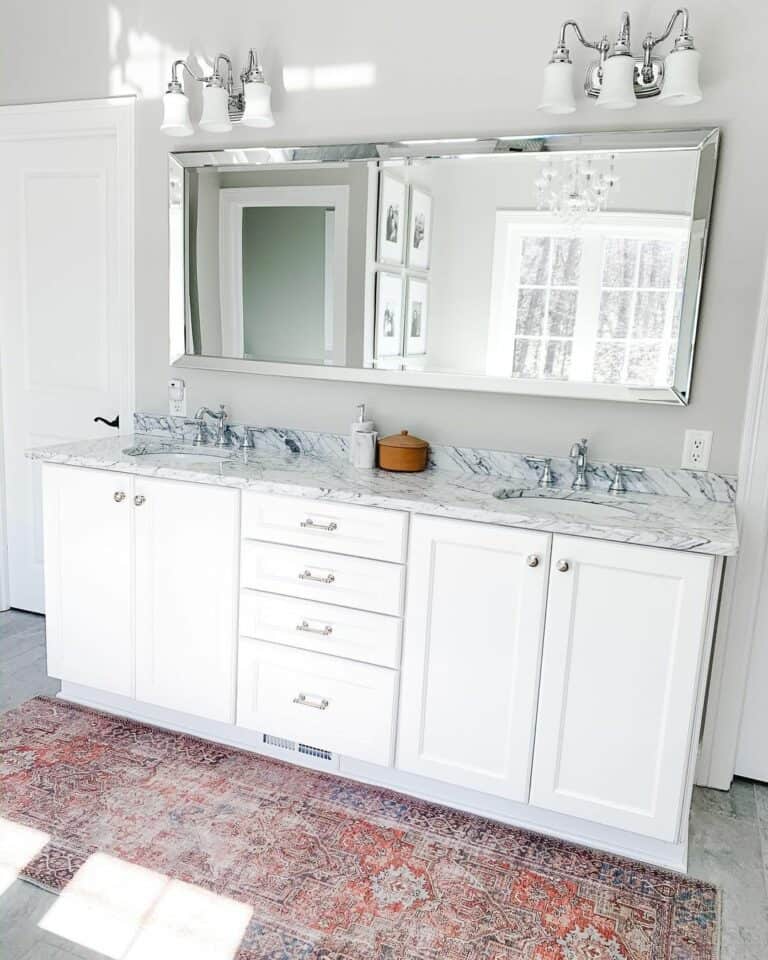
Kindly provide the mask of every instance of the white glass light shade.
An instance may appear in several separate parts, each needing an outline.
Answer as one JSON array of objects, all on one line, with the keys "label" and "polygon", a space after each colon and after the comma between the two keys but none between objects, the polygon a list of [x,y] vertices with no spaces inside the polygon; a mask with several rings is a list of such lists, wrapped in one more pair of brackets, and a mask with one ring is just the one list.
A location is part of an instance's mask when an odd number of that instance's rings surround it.
[{"label": "white glass light shade", "polygon": [[609,109],[625,109],[635,107],[637,102],[634,91],[634,57],[627,55],[616,55],[607,58],[602,67],[602,83],[596,105]]},{"label": "white glass light shade", "polygon": [[699,83],[700,52],[694,49],[681,49],[670,52],[666,57],[662,92],[659,99],[670,106],[684,106],[701,101],[703,96]]},{"label": "white glass light shade", "polygon": [[576,108],[573,89],[573,64],[566,61],[550,62],[545,68],[543,89],[538,109],[553,114],[565,114],[574,112]]},{"label": "white glass light shade", "polygon": [[189,116],[189,100],[182,92],[166,92],[163,97],[163,118],[160,129],[167,135],[179,137],[192,135],[193,131]]},{"label": "white glass light shade", "polygon": [[244,83],[245,103],[245,108],[241,123],[247,126],[258,127],[271,127],[275,124],[271,108],[271,86],[262,80]]},{"label": "white glass light shade", "polygon": [[228,132],[232,130],[232,123],[229,116],[228,107],[228,93],[222,86],[206,84],[203,89],[203,106],[201,118],[199,124],[200,128],[209,132]]}]

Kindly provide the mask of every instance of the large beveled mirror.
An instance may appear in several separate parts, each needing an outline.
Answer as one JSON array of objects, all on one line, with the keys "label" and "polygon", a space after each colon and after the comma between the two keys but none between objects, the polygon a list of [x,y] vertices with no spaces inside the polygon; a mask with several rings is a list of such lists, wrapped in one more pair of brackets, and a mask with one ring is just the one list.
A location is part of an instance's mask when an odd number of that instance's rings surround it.
[{"label": "large beveled mirror", "polygon": [[718,130],[631,132],[406,142],[325,147],[253,148],[181,153],[170,155],[170,359],[177,365],[292,376],[559,396],[678,403],[688,403],[704,262],[716,169]]}]

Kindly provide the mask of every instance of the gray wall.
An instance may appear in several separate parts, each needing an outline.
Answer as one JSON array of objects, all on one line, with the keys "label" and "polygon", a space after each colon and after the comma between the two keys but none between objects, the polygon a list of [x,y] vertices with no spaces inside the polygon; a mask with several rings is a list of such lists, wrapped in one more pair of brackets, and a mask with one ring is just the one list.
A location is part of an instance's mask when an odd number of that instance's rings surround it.
[{"label": "gray wall", "polygon": [[[35,0],[5,0],[0,55],[0,101],[13,102],[96,97],[132,91],[138,93],[136,228],[137,405],[142,409],[167,410],[167,361],[166,154],[169,149],[218,144],[303,143],[565,130],[720,125],[725,130],[691,406],[680,409],[598,402],[483,395],[175,370],[189,383],[189,404],[228,402],[234,418],[314,429],[347,430],[356,401],[365,399],[384,432],[406,427],[436,442],[456,442],[561,454],[576,436],[591,435],[594,457],[661,464],[678,464],[685,427],[714,429],[713,469],[735,471],[768,224],[766,90],[762,57],[745,53],[745,31],[757,38],[768,31],[768,7],[760,0],[731,4],[706,0],[692,9],[692,31],[703,54],[704,103],[678,111],[650,101],[633,110],[603,113],[585,100],[573,116],[549,118],[535,111],[541,75],[563,18],[578,17],[592,36],[615,31],[621,7],[615,3],[560,0],[535,5],[479,0],[467,11],[430,0],[393,0],[387,5],[330,0],[320,4],[290,0],[210,5],[199,0],[69,0],[65,5]],[[175,143],[159,134],[160,99],[174,55],[230,53],[239,69],[249,44],[259,45],[273,86],[277,128],[265,131],[239,129],[227,137],[198,135]],[[285,91],[281,81],[283,67],[371,64],[374,83],[363,87]],[[631,7],[636,47],[647,29],[661,30],[673,5],[642,0]],[[575,62],[584,65],[588,53],[572,44]],[[193,111],[199,116],[199,90],[194,91]]]}]

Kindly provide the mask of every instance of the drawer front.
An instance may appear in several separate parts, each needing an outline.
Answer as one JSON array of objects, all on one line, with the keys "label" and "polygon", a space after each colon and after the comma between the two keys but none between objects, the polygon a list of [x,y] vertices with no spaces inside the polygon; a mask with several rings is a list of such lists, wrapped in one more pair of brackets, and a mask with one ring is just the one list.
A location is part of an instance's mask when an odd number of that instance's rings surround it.
[{"label": "drawer front", "polygon": [[242,587],[335,604],[396,616],[401,615],[405,566],[377,561],[261,542],[246,540],[242,546],[241,583]]},{"label": "drawer front", "polygon": [[242,590],[240,605],[240,632],[242,636],[370,663],[396,669],[399,665],[401,630],[401,619],[327,604],[247,590]]},{"label": "drawer front", "polygon": [[245,538],[299,546],[394,562],[405,562],[408,513],[320,501],[245,492],[242,501],[242,533]]},{"label": "drawer front", "polygon": [[385,668],[249,639],[241,639],[239,649],[237,724],[242,727],[293,740],[347,756],[383,765],[392,765],[397,672]]}]

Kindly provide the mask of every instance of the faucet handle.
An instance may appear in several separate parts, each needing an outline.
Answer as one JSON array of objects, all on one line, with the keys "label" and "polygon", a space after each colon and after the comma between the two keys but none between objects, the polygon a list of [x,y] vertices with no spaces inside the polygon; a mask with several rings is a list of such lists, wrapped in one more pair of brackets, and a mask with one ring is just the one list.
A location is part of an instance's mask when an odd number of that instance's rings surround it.
[{"label": "faucet handle", "polygon": [[625,474],[630,474],[641,475],[645,473],[643,468],[634,467],[621,464],[613,464],[615,475],[609,487],[609,493],[617,494],[626,492],[626,486],[624,480]]},{"label": "faucet handle", "polygon": [[543,464],[543,469],[538,481],[539,486],[550,486],[554,485],[555,481],[551,471],[551,457],[540,457],[530,456],[525,458],[527,463],[532,466],[535,464]]}]

